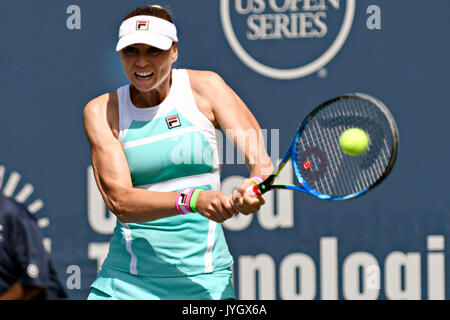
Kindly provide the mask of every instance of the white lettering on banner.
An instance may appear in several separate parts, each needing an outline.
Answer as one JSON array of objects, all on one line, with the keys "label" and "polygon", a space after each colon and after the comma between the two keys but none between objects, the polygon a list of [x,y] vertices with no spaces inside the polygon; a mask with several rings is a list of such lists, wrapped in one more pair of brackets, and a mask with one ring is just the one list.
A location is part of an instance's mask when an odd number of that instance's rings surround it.
[{"label": "white lettering on banner", "polygon": [[[335,57],[342,47],[348,36],[352,26],[355,12],[356,0],[345,0],[346,6],[342,24],[338,26],[334,25],[328,26],[329,15],[341,12],[341,0],[335,0],[220,0],[221,23],[227,40],[234,52],[243,63],[253,70],[265,76],[277,79],[294,79],[306,76],[320,70]],[[248,50],[247,46],[242,44],[234,29],[232,19],[246,19],[246,30],[239,32],[251,42],[285,39],[289,40],[318,39],[317,46],[322,51],[323,43],[318,44],[327,35],[329,30],[339,30],[331,45],[315,59],[311,61],[310,57],[305,57],[305,64],[292,68],[276,68],[255,59]],[[238,15],[232,15],[233,8]],[[308,46],[315,45],[309,42]],[[230,6],[230,1],[235,4]]]},{"label": "white lettering on banner", "polygon": [[[327,3],[331,5],[334,9],[339,10],[340,6],[340,0],[234,0],[236,12],[242,15],[253,13],[262,13],[268,8],[276,12],[297,11],[300,9],[306,11],[312,11],[327,10],[328,8]],[[302,3],[304,5],[299,6],[298,3]],[[266,7],[266,2],[270,6]]]},{"label": "white lettering on banner", "polygon": [[[378,267],[378,262],[374,256],[366,252],[355,252],[346,258],[343,264],[343,294],[346,299],[351,300],[376,300],[379,295],[379,284],[373,285],[373,278],[371,278],[371,286],[367,285],[367,279],[368,270],[373,266]],[[360,284],[360,272],[362,272],[363,277],[361,278],[364,280]]]},{"label": "white lettering on banner", "polygon": [[[258,294],[258,299],[263,300],[275,300],[275,265],[271,256],[267,254],[260,254],[254,257],[250,256],[239,256],[239,298],[245,300],[253,300],[257,299],[256,287],[258,282],[259,291]],[[256,272],[258,275],[258,279],[256,279]]]},{"label": "white lettering on banner", "polygon": [[[260,13],[264,11],[266,7],[264,0],[235,0],[235,11],[242,15],[251,13]],[[247,2],[246,3],[245,9],[243,6],[243,1]]]},{"label": "white lettering on banner", "polygon": [[278,15],[274,14],[254,15],[250,15],[247,20],[249,30],[246,35],[249,40],[261,40],[291,38],[321,38],[327,35],[328,27],[324,21],[327,16],[325,12],[320,12],[313,14],[309,12],[303,13],[292,13],[288,15],[284,14]]},{"label": "white lettering on banner", "polygon": [[[271,255],[265,253],[254,256],[244,255],[238,257],[239,279],[238,277],[239,299],[276,299],[276,279],[279,278],[279,291],[281,299],[316,299],[316,284],[319,280],[321,284],[321,299],[338,299],[337,237],[321,237],[320,242],[320,279],[316,279],[316,265],[310,257],[303,253],[291,253],[280,261],[279,271],[276,270],[275,262]],[[371,300],[379,298],[381,287],[381,274],[378,261],[373,255],[367,252],[354,252],[345,258],[342,267],[342,293],[345,299],[360,299]],[[384,267],[384,285],[385,294],[388,299],[421,299],[421,272],[420,263],[421,255],[416,252],[405,253],[396,251],[387,255]],[[427,273],[428,285],[428,299],[445,299],[445,258],[444,253],[429,252]],[[442,244],[442,246],[431,248],[439,248],[443,249],[444,236],[434,235],[427,238]],[[297,293],[296,283],[300,283],[300,291]],[[331,262],[331,266],[326,265],[322,260]],[[300,277],[297,276],[297,270],[300,270]],[[326,282],[331,282],[331,285],[325,285]]]},{"label": "white lettering on banner", "polygon": [[[316,270],[314,262],[308,255],[301,253],[295,253],[287,256],[283,259],[280,265],[280,295],[282,299],[289,300],[313,300],[316,294]],[[299,270],[299,277],[297,277],[297,270]],[[297,293],[297,283],[299,287],[299,291]]]},{"label": "white lettering on banner", "polygon": [[321,300],[338,300],[338,260],[337,241],[337,237],[327,237],[320,239],[320,275],[321,279],[320,283],[321,289]]},{"label": "white lettering on banner", "polygon": [[[247,26],[249,30],[246,37],[250,40],[254,40],[306,38],[322,38],[328,33],[328,27],[326,23],[328,7],[324,1],[310,2],[312,1],[304,1],[302,6],[298,8],[298,1],[287,0],[280,3],[274,0],[268,0],[268,8],[275,13],[267,13],[261,14],[266,8],[264,1],[258,5],[253,6],[253,2],[247,2],[246,9],[242,8],[242,1],[236,0],[235,8],[238,13],[244,15],[252,14],[247,17]],[[335,10],[339,10],[339,0],[332,2],[332,6]]]},{"label": "white lettering on banner", "polygon": [[284,3],[280,6],[278,6],[277,1],[273,0],[268,0],[268,2],[270,6],[271,9],[276,12],[284,12],[288,10],[288,7],[289,9],[291,5],[290,2],[292,1],[288,0],[285,0],[281,2]]},{"label": "white lettering on banner", "polygon": [[390,299],[405,299],[416,300],[421,299],[421,257],[420,253],[413,253],[393,252],[388,255],[385,261],[385,287],[386,296]]},{"label": "white lettering on banner", "polygon": [[444,236],[439,235],[435,236],[428,236],[427,243],[427,249],[434,252],[429,252],[428,255],[427,260],[428,299],[431,300],[445,300],[445,256],[444,252],[435,252],[436,251],[443,251],[445,248],[445,241]]}]

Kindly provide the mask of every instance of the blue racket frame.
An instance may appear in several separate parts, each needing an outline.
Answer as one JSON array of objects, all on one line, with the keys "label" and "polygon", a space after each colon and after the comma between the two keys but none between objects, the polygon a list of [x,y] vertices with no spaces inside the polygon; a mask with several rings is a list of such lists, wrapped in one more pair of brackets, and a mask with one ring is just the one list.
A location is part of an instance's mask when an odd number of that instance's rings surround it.
[{"label": "blue racket frame", "polygon": [[320,193],[316,191],[306,184],[302,175],[300,169],[297,164],[297,158],[296,145],[299,138],[308,121],[308,118],[306,118],[299,127],[291,144],[288,150],[285,154],[283,158],[280,162],[275,173],[271,177],[272,179],[268,181],[273,181],[273,180],[283,168],[286,163],[291,159],[295,174],[301,186],[296,185],[274,184],[267,188],[267,184],[268,183],[264,182],[259,185],[260,192],[262,193],[266,192],[271,189],[287,189],[300,191],[314,196],[320,199],[334,201],[339,201],[352,199],[364,194],[370,189],[368,188],[356,193],[342,197],[333,197],[329,195],[325,195]]},{"label": "blue racket frame", "polygon": [[[380,183],[390,172],[395,162],[398,150],[398,130],[393,117],[385,105],[380,101],[368,95],[360,93],[353,93],[332,99],[324,103],[311,112],[303,121],[298,128],[289,148],[280,162],[275,172],[257,187],[262,194],[272,189],[287,189],[300,191],[314,196],[320,199],[334,201],[339,201],[352,199],[360,196],[366,193]],[[394,145],[390,162],[382,176],[372,185],[356,193],[344,196],[335,197],[319,193],[309,186],[305,181],[298,166],[296,144],[307,124],[314,116],[318,112],[329,104],[341,99],[349,98],[347,97],[356,97],[364,99],[377,106],[385,116],[389,123],[393,137],[393,145]],[[298,181],[302,185],[278,184],[272,184],[273,181],[289,160],[292,159],[293,168]]]}]

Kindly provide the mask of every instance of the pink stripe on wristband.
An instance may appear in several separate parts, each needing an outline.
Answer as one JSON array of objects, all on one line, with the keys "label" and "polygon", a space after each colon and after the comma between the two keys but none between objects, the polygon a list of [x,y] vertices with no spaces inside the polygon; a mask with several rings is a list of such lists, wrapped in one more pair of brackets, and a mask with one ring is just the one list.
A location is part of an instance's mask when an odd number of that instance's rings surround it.
[{"label": "pink stripe on wristband", "polygon": [[190,208],[190,200],[195,188],[189,188],[187,189],[182,189],[179,193],[176,199],[176,207],[179,213],[183,215],[189,213],[193,213],[193,212]]},{"label": "pink stripe on wristband", "polygon": [[260,183],[261,183],[265,180],[261,177],[259,176],[254,176],[250,177],[250,179],[254,179],[258,181]]}]

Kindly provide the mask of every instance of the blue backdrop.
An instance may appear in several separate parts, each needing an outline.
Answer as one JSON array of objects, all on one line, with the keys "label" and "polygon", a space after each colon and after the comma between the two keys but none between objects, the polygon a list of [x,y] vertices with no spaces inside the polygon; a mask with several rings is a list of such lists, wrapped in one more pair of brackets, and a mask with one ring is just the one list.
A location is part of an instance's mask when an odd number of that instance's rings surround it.
[{"label": "blue backdrop", "polygon": [[[332,203],[285,191],[267,194],[267,204],[261,212],[251,217],[239,217],[225,223],[225,231],[234,259],[234,284],[240,299],[444,299],[450,297],[449,264],[450,209],[449,195],[449,110],[450,4],[447,0],[424,1],[338,0],[236,0],[192,1],[173,0],[158,2],[169,7],[179,31],[179,59],[175,67],[213,70],[220,74],[248,105],[267,135],[269,153],[275,161],[287,148],[297,125],[310,110],[327,99],[349,92],[363,92],[376,96],[387,104],[397,121],[400,134],[400,150],[395,169],[383,184],[368,195],[348,202]],[[109,213],[99,195],[91,176],[89,150],[82,126],[82,110],[90,99],[127,83],[115,50],[118,28],[123,17],[136,6],[145,5],[149,1],[127,0],[30,1],[1,1],[0,8],[0,26],[3,31],[1,49],[0,186],[5,194],[22,202],[36,215],[46,237],[45,242],[61,280],[72,299],[84,299],[106,253],[115,217]],[[223,192],[230,192],[248,172],[237,160],[223,165]],[[286,171],[282,177],[286,182],[293,179],[292,172]]]}]

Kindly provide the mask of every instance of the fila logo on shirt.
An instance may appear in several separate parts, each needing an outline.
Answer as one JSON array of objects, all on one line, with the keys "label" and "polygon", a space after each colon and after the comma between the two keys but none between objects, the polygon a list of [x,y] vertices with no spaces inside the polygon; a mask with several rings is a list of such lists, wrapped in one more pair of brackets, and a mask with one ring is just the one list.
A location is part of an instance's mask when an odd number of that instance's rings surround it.
[{"label": "fila logo on shirt", "polygon": [[136,30],[148,30],[149,21],[147,20],[138,20],[136,26]]},{"label": "fila logo on shirt", "polygon": [[181,123],[179,119],[178,115],[174,115],[166,118],[166,122],[168,126],[169,129],[173,129],[173,128],[181,126]]}]

